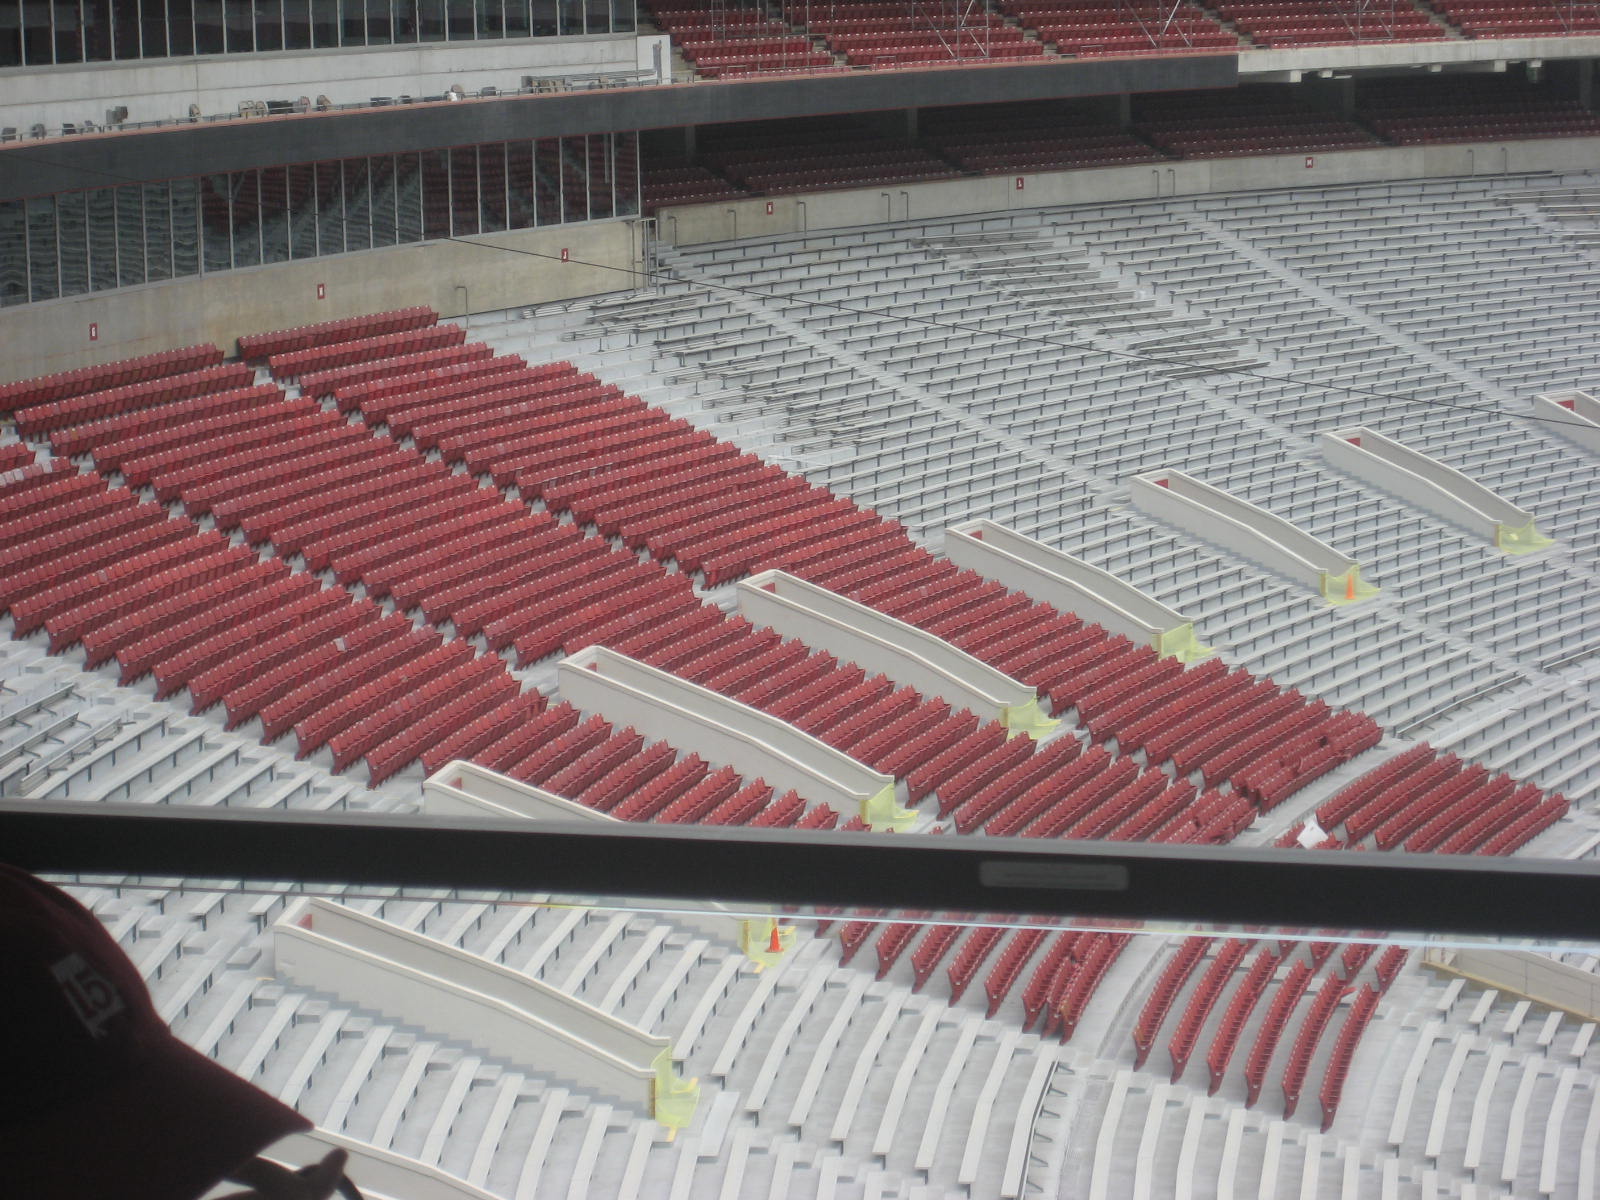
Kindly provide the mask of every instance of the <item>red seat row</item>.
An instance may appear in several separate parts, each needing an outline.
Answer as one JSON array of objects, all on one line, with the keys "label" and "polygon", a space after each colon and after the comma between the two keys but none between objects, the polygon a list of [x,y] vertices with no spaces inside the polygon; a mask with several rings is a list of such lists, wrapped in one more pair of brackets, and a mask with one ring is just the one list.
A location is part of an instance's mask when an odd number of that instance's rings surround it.
[{"label": "red seat row", "polygon": [[338,366],[306,371],[299,376],[299,383],[303,393],[320,399],[329,395],[338,396],[341,390],[367,382],[392,376],[412,374],[490,358],[494,352],[486,343],[464,343],[457,345],[449,345]]},{"label": "red seat row", "polygon": [[1311,1007],[1302,1023],[1292,1046],[1282,1079],[1285,1118],[1292,1116],[1296,1110],[1303,1085],[1317,1047],[1335,1010],[1348,990],[1344,980],[1335,974],[1328,977],[1319,989]]},{"label": "red seat row", "polygon": [[264,361],[275,355],[434,325],[438,320],[438,313],[429,307],[418,306],[373,314],[357,316],[258,334],[239,336],[238,341],[239,356],[249,362]]},{"label": "red seat row", "polygon": [[1245,1070],[1247,1090],[1247,1107],[1253,1107],[1259,1097],[1265,1078],[1267,1068],[1292,1013],[1299,1003],[1315,971],[1310,965],[1298,960],[1292,963],[1286,976],[1279,982],[1266,1016],[1248,1055]]},{"label": "red seat row", "polygon": [[1280,961],[1277,953],[1270,947],[1263,947],[1257,954],[1249,969],[1236,987],[1208,1050],[1207,1064],[1210,1075],[1208,1094],[1215,1095],[1219,1089],[1243,1028],[1264,992]]},{"label": "red seat row", "polygon": [[247,365],[235,364],[206,366],[179,374],[158,376],[135,383],[78,394],[17,409],[14,421],[19,434],[31,436],[65,427],[154,407],[173,401],[246,387],[254,382],[254,370]]},{"label": "red seat row", "polygon": [[266,361],[275,380],[294,379],[306,373],[359,363],[365,363],[447,346],[460,346],[465,342],[466,332],[462,327],[447,324],[383,334],[271,355]]},{"label": "red seat row", "polygon": [[166,376],[190,372],[220,363],[224,356],[220,348],[208,343],[175,349],[0,385],[0,411],[9,412],[65,398]]},{"label": "red seat row", "polygon": [[1248,945],[1243,939],[1230,939],[1223,946],[1204,973],[1181,1017],[1168,1046],[1171,1065],[1171,1082],[1177,1083],[1184,1073],[1200,1034],[1223,991],[1224,986],[1248,951]]}]

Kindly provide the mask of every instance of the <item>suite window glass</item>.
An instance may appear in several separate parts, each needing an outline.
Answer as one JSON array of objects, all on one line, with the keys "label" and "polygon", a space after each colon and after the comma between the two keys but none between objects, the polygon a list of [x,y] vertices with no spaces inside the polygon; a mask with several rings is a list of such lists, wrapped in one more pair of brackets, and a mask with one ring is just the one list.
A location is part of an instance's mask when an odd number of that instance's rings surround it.
[{"label": "suite window glass", "polygon": [[60,64],[229,53],[248,53],[458,40],[488,40],[635,31],[637,0],[0,0],[0,37],[0,67]]},{"label": "suite window glass", "polygon": [[6,306],[201,274],[400,244],[636,214],[639,210],[637,136],[627,133],[491,143],[454,149],[257,169],[137,185],[123,185],[0,203],[0,304]]}]

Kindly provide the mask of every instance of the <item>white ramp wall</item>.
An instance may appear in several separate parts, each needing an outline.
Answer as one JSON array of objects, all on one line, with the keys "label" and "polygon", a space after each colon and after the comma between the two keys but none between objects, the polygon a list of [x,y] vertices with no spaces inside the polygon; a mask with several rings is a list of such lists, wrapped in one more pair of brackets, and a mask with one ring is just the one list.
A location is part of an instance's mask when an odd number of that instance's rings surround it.
[{"label": "white ramp wall", "polygon": [[325,900],[312,899],[292,908],[273,929],[276,970],[299,985],[335,994],[410,1023],[463,1036],[490,1053],[632,1104],[674,1128],[686,1124],[693,1112],[699,1088],[673,1075],[669,1039],[645,1033],[555,988],[451,946]]},{"label": "white ramp wall", "polygon": [[1586,1021],[1600,1020],[1600,974],[1562,962],[1548,955],[1528,951],[1473,948],[1447,951],[1428,951],[1424,960],[1429,966],[1570,1014]]},{"label": "white ramp wall", "polygon": [[948,560],[1057,608],[1103,626],[1108,631],[1154,647],[1159,653],[1188,663],[1206,657],[1212,650],[1197,640],[1192,622],[1119,578],[1069,554],[989,520],[976,518],[947,528],[943,550]]},{"label": "white ramp wall", "polygon": [[1534,397],[1532,404],[1535,414],[1551,422],[1545,428],[1600,455],[1600,401],[1588,393],[1576,389],[1558,392],[1541,394]]},{"label": "white ramp wall", "polygon": [[1361,579],[1359,564],[1291,523],[1252,504],[1174,469],[1143,473],[1129,479],[1133,503],[1143,511],[1200,538],[1233,551],[1262,566],[1314,588],[1332,604],[1348,603],[1367,599],[1379,590]]},{"label": "white ramp wall", "polygon": [[893,681],[1004,724],[1010,730],[1042,738],[1061,724],[1040,711],[1036,690],[1010,677],[937,636],[815,584],[775,569],[751,576],[737,587],[739,612],[754,624],[762,625]]},{"label": "white ramp wall", "polygon": [[609,815],[467,761],[454,760],[435,773],[423,784],[423,812],[431,816],[518,817],[535,820],[621,823]]},{"label": "white ramp wall", "polygon": [[[544,821],[582,821],[624,825],[614,817],[470,762],[455,759],[442,767],[423,784],[423,810],[428,816],[517,818]],[[663,899],[655,904],[676,926],[693,929],[713,939],[742,947],[755,962],[772,963],[782,956],[769,947],[774,918],[736,915],[718,903]],[[785,951],[794,938],[787,927],[779,933]],[[759,911],[763,905],[741,905],[741,912]]]},{"label": "white ramp wall", "polygon": [[1324,456],[1340,470],[1492,541],[1497,548],[1512,554],[1527,553],[1554,544],[1537,531],[1534,517],[1457,470],[1364,426],[1321,432],[1318,437]]},{"label": "white ramp wall", "polygon": [[601,714],[616,725],[630,725],[648,738],[665,740],[682,752],[693,752],[710,762],[731,766],[749,780],[759,778],[780,792],[792,789],[808,800],[824,802],[842,812],[858,812],[866,823],[877,828],[905,828],[916,815],[895,805],[895,779],[876,771],[793,726],[770,715],[604,647],[591,646],[565,658],[557,668],[562,697],[587,712]]}]

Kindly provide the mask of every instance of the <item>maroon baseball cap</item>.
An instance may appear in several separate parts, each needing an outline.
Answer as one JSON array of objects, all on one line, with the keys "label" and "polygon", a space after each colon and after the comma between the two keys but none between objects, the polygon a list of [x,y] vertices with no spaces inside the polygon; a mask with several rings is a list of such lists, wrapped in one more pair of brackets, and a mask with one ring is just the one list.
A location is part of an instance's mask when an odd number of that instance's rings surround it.
[{"label": "maroon baseball cap", "polygon": [[137,970],[96,918],[66,892],[0,863],[0,1161],[6,1164],[1,1190],[31,1200],[194,1200],[244,1161],[287,1134],[311,1128],[311,1122],[177,1039],[158,1015]]}]

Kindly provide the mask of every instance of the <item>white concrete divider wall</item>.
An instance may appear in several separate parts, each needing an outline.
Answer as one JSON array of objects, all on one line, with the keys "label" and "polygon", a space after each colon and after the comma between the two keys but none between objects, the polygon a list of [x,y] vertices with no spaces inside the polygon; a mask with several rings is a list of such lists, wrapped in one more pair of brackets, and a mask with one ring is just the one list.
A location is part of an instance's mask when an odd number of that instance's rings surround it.
[{"label": "white concrete divider wall", "polygon": [[736,588],[739,611],[747,619],[873,673],[880,673],[893,681],[1004,724],[1008,730],[1042,738],[1061,724],[1040,711],[1037,691],[931,633],[827,589],[776,569],[750,576]]},{"label": "white concrete divider wall", "polygon": [[473,1043],[492,1054],[635,1105],[668,1126],[681,1127],[692,1117],[699,1086],[674,1075],[670,1040],[647,1033],[553,987],[459,949],[329,901],[313,898],[292,907],[272,929],[276,972],[299,985],[327,991],[410,1023],[437,1030],[469,1030]]},{"label": "white concrete divider wall", "polygon": [[516,817],[534,820],[621,823],[608,814],[467,761],[453,759],[423,783],[423,810],[426,815],[450,817]]},{"label": "white concrete divider wall", "polygon": [[1474,948],[1446,951],[1429,950],[1423,957],[1426,964],[1444,972],[1465,977],[1487,987],[1528,999],[1552,1009],[1558,1009],[1586,1021],[1600,1020],[1600,974],[1565,963],[1549,955],[1529,951]]},{"label": "white concrete divider wall", "polygon": [[1554,544],[1537,531],[1534,517],[1461,472],[1366,427],[1360,426],[1319,433],[1319,440],[1324,456],[1338,469],[1492,541],[1497,548],[1512,554],[1527,553]]},{"label": "white concrete divider wall", "polygon": [[1531,403],[1535,414],[1551,423],[1544,427],[1551,432],[1566,438],[1595,453],[1600,454],[1600,400],[1586,392],[1575,389],[1536,395]]},{"label": "white concrete divider wall", "polygon": [[[452,759],[423,784],[423,810],[426,815],[446,818],[465,817],[508,818],[554,821],[602,822],[616,826],[627,824],[607,814],[470,762]],[[717,902],[695,902],[675,899],[651,902],[676,926],[693,929],[713,939],[743,948],[756,962],[771,963],[781,956],[770,950],[770,932],[775,918],[736,914]],[[762,911],[764,905],[744,904],[739,912]],[[792,941],[792,932],[786,929],[779,935]]]},{"label": "white concrete divider wall", "polygon": [[1279,573],[1311,586],[1331,603],[1340,604],[1367,599],[1379,590],[1361,579],[1359,564],[1291,523],[1252,504],[1176,470],[1158,470],[1131,477],[1130,490],[1136,508]]},{"label": "white concrete divider wall", "polygon": [[1198,641],[1191,621],[1111,573],[988,519],[977,518],[946,528],[943,553],[949,560],[1064,612],[1070,612],[1111,632],[1151,646],[1163,655],[1190,662],[1206,657],[1212,650]]},{"label": "white concrete divider wall", "polygon": [[496,1196],[426,1163],[326,1130],[315,1129],[306,1132],[293,1134],[272,1144],[263,1156],[294,1170],[322,1158],[332,1148],[342,1148],[350,1155],[344,1172],[367,1200],[500,1200]]},{"label": "white concrete divider wall", "polygon": [[780,793],[792,789],[808,800],[825,802],[840,812],[856,812],[873,828],[905,828],[915,819],[915,811],[900,809],[895,802],[895,781],[780,719],[604,647],[593,645],[565,658],[557,667],[561,696],[586,712],[598,713],[617,725],[630,725],[648,738],[665,740],[683,752],[693,752],[712,763],[730,766],[751,781],[760,778]]}]

